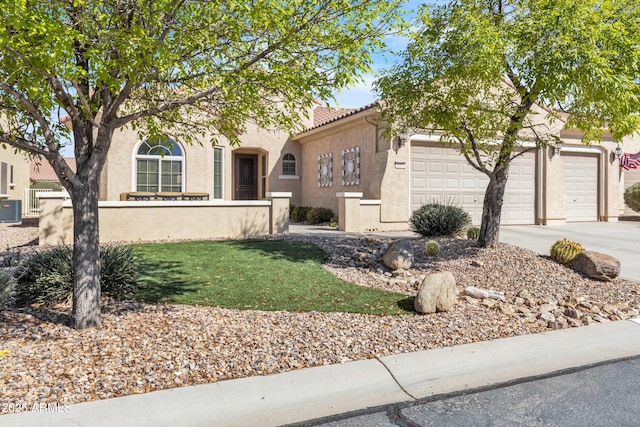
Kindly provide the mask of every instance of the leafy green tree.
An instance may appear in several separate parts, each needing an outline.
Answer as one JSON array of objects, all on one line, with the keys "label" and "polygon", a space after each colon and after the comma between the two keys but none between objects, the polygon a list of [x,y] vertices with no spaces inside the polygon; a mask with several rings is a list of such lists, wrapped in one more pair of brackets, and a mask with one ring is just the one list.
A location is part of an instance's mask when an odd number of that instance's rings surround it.
[{"label": "leafy green tree", "polygon": [[[510,163],[521,151],[545,146],[555,140],[562,125],[577,127],[584,132],[583,143],[599,139],[606,128],[617,141],[639,129],[640,8],[635,0],[456,0],[444,5],[422,7],[418,16],[418,29],[411,34],[410,42],[399,64],[390,69],[376,82],[375,89],[384,101],[383,115],[389,121],[392,134],[402,129],[417,130],[428,129],[440,134],[442,143],[456,146],[474,168],[488,176],[490,180],[485,194],[479,245],[485,248],[498,242],[499,223]],[[534,142],[535,147],[529,149],[522,141]]]},{"label": "leafy green tree", "polygon": [[[0,142],[48,160],[71,197],[74,216],[74,251],[73,326],[78,329],[100,325],[98,205],[98,181],[116,130],[128,125],[153,138],[168,132],[190,143],[211,131],[235,144],[247,123],[296,131],[300,126],[300,116],[316,99],[329,100],[334,92],[353,83],[370,67],[373,51],[382,45],[383,36],[398,20],[399,1],[354,0],[222,0],[2,0],[0,11]],[[74,143],[77,172],[70,170],[59,151],[69,137]],[[59,121],[66,116],[69,128]]]}]

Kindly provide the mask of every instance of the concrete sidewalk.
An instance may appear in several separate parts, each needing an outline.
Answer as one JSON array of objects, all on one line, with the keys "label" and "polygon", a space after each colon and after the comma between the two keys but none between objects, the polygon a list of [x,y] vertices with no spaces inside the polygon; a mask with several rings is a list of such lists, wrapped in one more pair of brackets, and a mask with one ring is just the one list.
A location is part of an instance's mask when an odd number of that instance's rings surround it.
[{"label": "concrete sidewalk", "polygon": [[619,359],[640,356],[640,318],[464,345],[302,370],[269,376],[244,378],[211,384],[174,389],[72,405],[61,412],[29,412],[0,416],[0,426],[41,426],[45,427],[80,426],[158,427],[165,426],[278,426],[383,405],[501,385]]}]

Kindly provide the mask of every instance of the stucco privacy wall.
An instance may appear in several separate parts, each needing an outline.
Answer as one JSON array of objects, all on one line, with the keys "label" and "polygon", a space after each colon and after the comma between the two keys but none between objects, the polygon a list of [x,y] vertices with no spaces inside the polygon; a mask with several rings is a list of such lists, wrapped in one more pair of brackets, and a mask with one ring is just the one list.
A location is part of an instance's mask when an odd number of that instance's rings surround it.
[{"label": "stucco privacy wall", "polygon": [[345,192],[335,194],[339,201],[339,206],[338,210],[339,218],[338,226],[339,230],[347,232],[370,232],[393,231],[402,231],[408,229],[408,224],[406,220],[395,222],[383,222],[379,219],[382,217],[382,204],[381,200],[362,200],[362,192]]},{"label": "stucco privacy wall", "polygon": [[[234,180],[233,173],[233,153],[244,153],[266,155],[266,187],[263,192],[292,192],[292,204],[300,203],[300,179],[282,179],[282,156],[286,153],[292,153],[298,162],[301,156],[299,145],[289,139],[288,132],[263,129],[248,123],[243,134],[239,136],[242,143],[238,146],[230,146],[225,138],[219,136],[217,146],[223,148],[223,200],[232,200]],[[118,201],[121,193],[136,191],[134,171],[136,150],[142,140],[137,132],[124,127],[114,133],[113,140],[101,178],[100,195],[101,200]],[[184,154],[183,191],[208,193],[212,199],[213,191],[213,171],[214,149],[211,143],[214,134],[207,134],[199,139],[200,144],[188,144],[176,139]],[[262,190],[260,177],[258,177],[260,191]]]},{"label": "stucco privacy wall", "polygon": [[[101,243],[127,241],[189,240],[227,238],[243,238],[261,235],[287,233],[288,229],[290,193],[269,193],[271,200],[255,201],[199,202],[112,202],[108,201],[99,203],[99,230]],[[39,231],[40,245],[73,244],[73,216],[71,202],[63,200],[63,193],[41,193],[40,205],[41,209]]]}]

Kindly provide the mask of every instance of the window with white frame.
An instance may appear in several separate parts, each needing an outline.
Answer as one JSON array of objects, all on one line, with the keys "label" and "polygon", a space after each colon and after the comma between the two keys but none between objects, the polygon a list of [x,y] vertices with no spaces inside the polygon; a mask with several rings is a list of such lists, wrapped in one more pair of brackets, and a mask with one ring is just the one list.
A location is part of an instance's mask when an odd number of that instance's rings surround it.
[{"label": "window with white frame", "polygon": [[288,153],[283,156],[282,169],[282,174],[285,176],[295,176],[296,174],[296,160],[294,155],[289,153]]},{"label": "window with white frame", "polygon": [[139,147],[136,154],[136,191],[147,192],[180,192],[184,191],[184,182],[183,178],[184,164],[184,157],[182,148],[176,141],[168,137],[161,137],[157,139],[144,141]]},{"label": "window with white frame", "polygon": [[213,199],[223,199],[223,184],[224,156],[224,152],[222,147],[217,147],[217,145],[214,149],[213,177]]}]

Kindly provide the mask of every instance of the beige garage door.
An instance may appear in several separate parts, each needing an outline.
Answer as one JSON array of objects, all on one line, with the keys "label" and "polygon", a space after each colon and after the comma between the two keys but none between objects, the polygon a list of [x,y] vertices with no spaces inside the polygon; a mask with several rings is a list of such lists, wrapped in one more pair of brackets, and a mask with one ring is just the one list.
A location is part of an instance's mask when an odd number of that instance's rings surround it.
[{"label": "beige garage door", "polygon": [[598,156],[592,156],[563,154],[562,156],[566,193],[567,213],[566,220],[575,222],[584,221],[598,221]]},{"label": "beige garage door", "polygon": [[[426,144],[412,143],[411,152],[411,210],[414,211],[424,204],[435,200],[457,204],[470,213],[474,224],[480,225],[484,195],[488,182],[488,177],[471,167],[466,160],[455,149]],[[535,220],[534,204],[535,200],[535,153],[527,153],[512,162],[503,208],[501,220],[501,224],[533,224]]]}]

